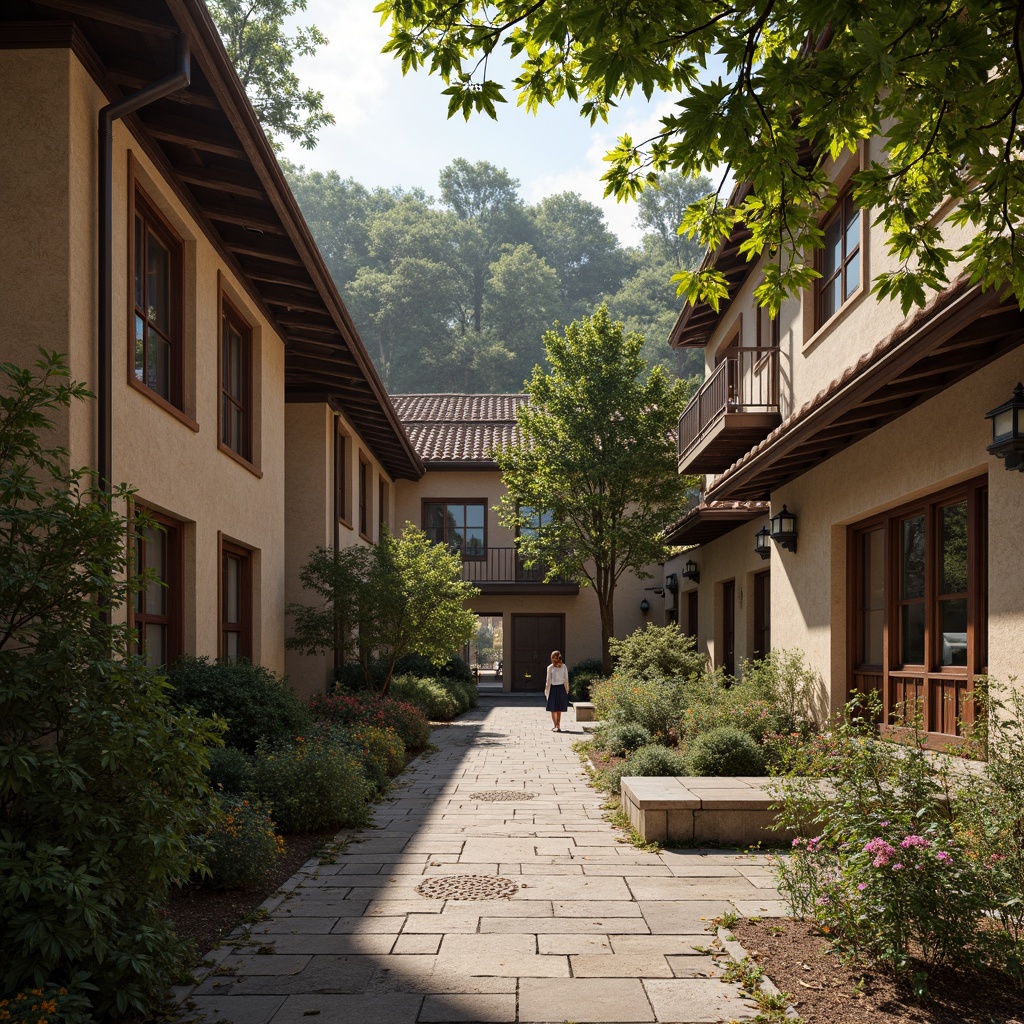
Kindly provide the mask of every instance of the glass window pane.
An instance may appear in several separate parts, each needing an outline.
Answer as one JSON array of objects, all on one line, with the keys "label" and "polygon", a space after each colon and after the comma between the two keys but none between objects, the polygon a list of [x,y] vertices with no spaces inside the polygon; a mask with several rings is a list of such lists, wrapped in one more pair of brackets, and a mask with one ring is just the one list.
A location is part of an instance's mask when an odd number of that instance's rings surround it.
[{"label": "glass window pane", "polygon": [[903,606],[901,610],[901,653],[903,665],[924,665],[924,632],[925,618],[923,601]]},{"label": "glass window pane", "polygon": [[135,222],[134,251],[134,282],[135,304],[137,308],[142,308],[144,304],[144,229],[142,220],[136,215]]},{"label": "glass window pane", "polygon": [[240,623],[241,595],[241,564],[239,558],[228,555],[225,560],[224,584],[225,620],[231,623]]},{"label": "glass window pane", "polygon": [[228,355],[229,365],[227,379],[227,385],[232,396],[240,399],[242,394],[242,339],[238,332],[231,329],[229,334]]},{"label": "glass window pane", "polygon": [[942,665],[967,666],[967,601],[964,597],[940,602],[940,622],[941,644],[940,661]]},{"label": "glass window pane", "polygon": [[167,664],[167,626],[162,624],[148,623],[145,627],[143,640],[145,657],[148,665],[152,667],[159,667]]},{"label": "glass window pane", "polygon": [[443,505],[435,503],[428,503],[425,507],[425,528],[428,533],[432,531],[436,535],[432,538],[438,540],[443,539],[443,535],[445,518]]},{"label": "glass window pane", "polygon": [[858,251],[849,261],[846,266],[844,286],[844,299],[848,297],[855,292],[860,285],[860,255]]},{"label": "glass window pane", "polygon": [[461,554],[464,550],[465,539],[464,538],[464,531],[451,529],[448,533],[448,547],[454,552]]},{"label": "glass window pane", "polygon": [[911,599],[923,597],[925,585],[925,528],[924,515],[904,519],[901,524],[902,555],[901,576],[901,599]]},{"label": "glass window pane", "polygon": [[448,505],[448,516],[449,526],[456,527],[466,526],[465,505]]},{"label": "glass window pane", "polygon": [[484,524],[485,509],[483,504],[471,504],[466,506],[466,527],[482,528]]},{"label": "glass window pane", "polygon": [[825,228],[824,246],[822,260],[822,274],[826,279],[832,276],[842,263],[842,227],[841,218],[837,217]]},{"label": "glass window pane", "polygon": [[242,450],[243,446],[243,411],[236,406],[232,405],[230,409],[231,425],[231,447],[240,454],[245,455],[246,453]]},{"label": "glass window pane", "polygon": [[150,615],[165,615],[167,611],[167,591],[166,584],[168,580],[167,555],[167,538],[165,532],[151,528],[147,533],[145,546],[145,569],[155,574],[156,578],[146,586],[145,605],[146,613]]},{"label": "glass window pane", "polygon": [[140,383],[145,383],[145,322],[141,316],[136,315],[135,320],[135,377]]},{"label": "glass window pane", "polygon": [[224,656],[231,660],[237,659],[240,654],[240,634],[236,632],[226,632],[224,635]]},{"label": "glass window pane", "polygon": [[852,199],[847,198],[845,206],[847,221],[844,243],[845,254],[849,255],[859,248],[860,240],[860,223],[861,211],[854,206]]},{"label": "glass window pane", "polygon": [[148,303],[147,316],[163,333],[170,333],[170,269],[171,261],[169,251],[151,231],[147,238],[147,297]]},{"label": "glass window pane", "polygon": [[885,568],[884,563],[884,531],[878,528],[862,536],[862,562],[862,649],[860,653],[861,664],[881,665],[884,657]]},{"label": "glass window pane", "polygon": [[967,592],[968,559],[967,554],[967,503],[965,501],[941,509],[940,594],[955,594]]},{"label": "glass window pane", "polygon": [[827,320],[838,311],[840,305],[839,296],[839,282],[836,278],[823,288],[821,302],[821,313],[823,320]]},{"label": "glass window pane", "polygon": [[483,554],[484,550],[484,542],[483,529],[478,529],[474,528],[465,530],[465,554],[468,556],[479,556]]}]

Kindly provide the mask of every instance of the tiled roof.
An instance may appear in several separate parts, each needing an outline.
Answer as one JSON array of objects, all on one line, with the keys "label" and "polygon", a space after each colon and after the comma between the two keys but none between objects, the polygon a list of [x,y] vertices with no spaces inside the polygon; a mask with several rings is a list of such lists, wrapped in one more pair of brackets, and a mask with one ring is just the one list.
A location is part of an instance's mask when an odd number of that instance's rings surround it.
[{"label": "tiled roof", "polygon": [[528,401],[528,396],[520,394],[487,394],[475,395],[453,394],[391,395],[392,403],[417,453],[425,463],[451,462],[492,463],[494,448],[516,443],[518,435],[515,411]]},{"label": "tiled roof", "polygon": [[721,500],[704,502],[689,510],[678,520],[664,531],[667,543],[675,545],[707,543],[770,511],[770,504],[765,501],[736,501]]}]

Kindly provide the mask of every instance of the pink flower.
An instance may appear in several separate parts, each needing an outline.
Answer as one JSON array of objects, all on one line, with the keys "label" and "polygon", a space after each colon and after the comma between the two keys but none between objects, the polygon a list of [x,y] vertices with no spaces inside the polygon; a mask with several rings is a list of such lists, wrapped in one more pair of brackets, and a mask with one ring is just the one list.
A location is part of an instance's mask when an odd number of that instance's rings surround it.
[{"label": "pink flower", "polygon": [[900,844],[901,848],[907,849],[912,848],[928,849],[931,845],[930,841],[921,836],[915,835],[908,835]]},{"label": "pink flower", "polygon": [[888,865],[892,857],[895,855],[896,851],[890,844],[880,837],[876,837],[863,846],[864,852],[874,855],[873,866],[878,867],[884,867]]},{"label": "pink flower", "polygon": [[951,865],[953,859],[950,853],[944,850],[942,850],[937,852],[935,859],[944,865]]},{"label": "pink flower", "polygon": [[901,863],[897,863],[892,865],[892,871],[899,871],[904,869],[904,865]]},{"label": "pink flower", "polygon": [[867,883],[858,883],[857,888],[860,891],[864,891],[867,887]]}]

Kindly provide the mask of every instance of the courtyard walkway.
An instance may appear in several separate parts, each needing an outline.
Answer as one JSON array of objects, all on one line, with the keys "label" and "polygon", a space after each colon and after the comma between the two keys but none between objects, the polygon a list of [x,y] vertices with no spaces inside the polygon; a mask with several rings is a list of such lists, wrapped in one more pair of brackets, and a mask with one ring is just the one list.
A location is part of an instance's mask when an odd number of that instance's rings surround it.
[{"label": "courtyard walkway", "polygon": [[485,697],[481,708],[432,733],[439,750],[412,763],[389,800],[375,807],[375,828],[363,831],[330,864],[309,863],[268,906],[270,916],[252,927],[248,939],[231,940],[214,955],[220,964],[196,988],[181,991],[210,1022],[294,1024],[318,1016],[330,1021],[406,1024],[421,1022],[708,1022],[752,1018],[757,1011],[735,986],[719,981],[720,966],[699,949],[712,941],[705,924],[723,911],[764,916],[783,913],[765,856],[714,850],[638,851],[602,818],[602,795],[589,788],[571,742],[583,736],[570,713],[562,719],[568,730],[556,735],[539,702]]}]

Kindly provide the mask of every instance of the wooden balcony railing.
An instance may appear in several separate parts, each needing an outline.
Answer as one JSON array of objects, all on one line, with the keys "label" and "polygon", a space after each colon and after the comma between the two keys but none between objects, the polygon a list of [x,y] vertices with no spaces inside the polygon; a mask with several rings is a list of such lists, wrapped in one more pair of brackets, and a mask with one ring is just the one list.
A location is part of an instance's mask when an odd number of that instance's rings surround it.
[{"label": "wooden balcony railing", "polygon": [[687,457],[727,415],[749,413],[778,413],[779,348],[775,347],[739,347],[732,348],[684,409],[678,424],[678,449],[680,465],[684,463]]}]

